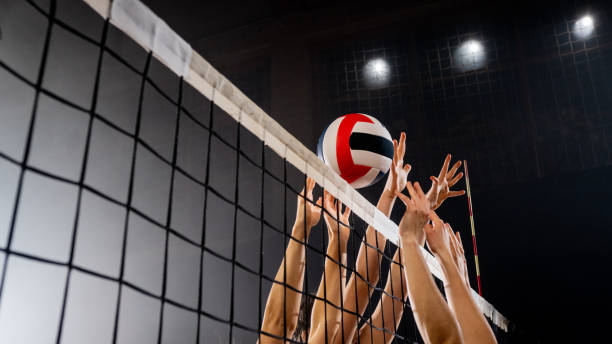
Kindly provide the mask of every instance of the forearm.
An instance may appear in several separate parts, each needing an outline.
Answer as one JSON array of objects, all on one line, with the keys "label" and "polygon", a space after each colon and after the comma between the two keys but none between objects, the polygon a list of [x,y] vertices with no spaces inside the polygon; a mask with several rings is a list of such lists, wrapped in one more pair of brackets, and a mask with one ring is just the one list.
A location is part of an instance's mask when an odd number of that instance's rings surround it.
[{"label": "forearm", "polygon": [[[304,278],[305,256],[305,245],[295,240],[289,240],[285,255],[278,269],[275,277],[275,281],[272,285],[266,305],[262,326],[262,331],[279,336],[285,335],[290,336],[295,328],[298,318],[301,293],[297,292],[292,289],[301,290]],[[307,238],[307,234],[303,225],[296,224],[292,231],[292,236],[296,239],[302,241]],[[271,337],[262,336],[262,343],[271,343],[284,342]],[[282,319],[284,314],[286,314],[286,319]]]},{"label": "forearm", "polygon": [[408,292],[411,304],[413,314],[420,332],[424,339],[428,343],[462,343],[461,334],[457,323],[446,303],[437,288],[421,252],[421,248],[414,239],[409,239],[402,237],[402,257]]},{"label": "forearm", "polygon": [[406,283],[402,271],[400,259],[401,254],[399,247],[394,256],[390,269],[384,292],[372,316],[372,322],[376,327],[385,329],[385,331],[374,329],[374,331],[365,330],[360,332],[360,343],[369,343],[372,341],[370,337],[372,335],[374,343],[384,343],[389,344],[395,337],[390,334],[395,333],[403,315],[404,308],[404,304],[408,296]]},{"label": "forearm", "polygon": [[466,342],[471,343],[497,343],[495,336],[473,298],[470,290],[463,281],[455,264],[450,254],[442,254],[436,256],[443,270],[445,281],[445,293],[452,313],[456,316]]},{"label": "forearm", "polygon": [[[355,273],[352,273],[344,289],[344,297],[345,311],[343,315],[343,324],[346,342],[351,341],[353,337],[357,332],[357,327],[359,320],[357,314],[363,314],[367,306],[374,289],[372,287],[378,283],[380,271],[380,266],[381,256],[380,252],[384,250],[386,239],[383,235],[376,231],[373,227],[369,226],[367,229],[356,260]],[[386,215],[389,215],[393,206],[396,197],[386,190],[381,195],[377,204],[377,208]]]},{"label": "forearm", "polygon": [[401,320],[403,312],[403,305],[408,296],[407,291],[407,286],[402,273],[402,269],[400,259],[400,250],[399,247],[394,256],[394,258],[390,268],[390,274],[385,287],[385,293],[382,298],[381,303],[381,310],[384,311],[384,328],[392,332],[395,332],[397,326]]},{"label": "forearm", "polygon": [[317,297],[314,302],[312,314],[311,327],[311,339],[314,343],[325,342],[325,335],[327,335],[327,342],[332,342],[338,331],[341,315],[341,294],[342,290],[341,277],[341,270],[338,263],[340,258],[340,245],[336,237],[332,237],[328,244],[327,255],[325,261],[324,273],[317,291]]},{"label": "forearm", "polygon": [[[368,226],[365,234],[365,238],[360,247],[356,263],[356,272],[364,278],[360,278],[354,274],[351,278],[357,278],[356,282],[360,308],[359,313],[361,314],[365,308],[373,290],[369,286],[374,285],[378,282],[380,271],[381,253],[379,252],[383,251],[386,243],[386,238],[371,226]],[[397,197],[386,190],[384,190],[379,199],[377,205],[377,209],[387,216],[389,216],[396,198]]]}]

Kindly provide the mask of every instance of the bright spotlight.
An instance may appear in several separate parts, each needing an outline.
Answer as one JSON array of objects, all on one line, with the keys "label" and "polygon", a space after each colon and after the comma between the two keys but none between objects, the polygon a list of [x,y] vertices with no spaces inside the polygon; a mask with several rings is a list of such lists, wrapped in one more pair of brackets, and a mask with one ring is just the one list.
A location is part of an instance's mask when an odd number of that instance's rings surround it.
[{"label": "bright spotlight", "polygon": [[479,41],[475,40],[468,40],[460,45],[457,49],[455,53],[455,65],[457,69],[463,72],[471,71],[482,68],[485,64],[486,60],[486,54],[485,50],[483,46]]},{"label": "bright spotlight", "polygon": [[386,86],[388,84],[390,77],[390,68],[388,64],[384,59],[380,58],[375,59],[371,60],[365,65],[364,70],[364,78],[367,86],[371,88],[378,88]]},{"label": "bright spotlight", "polygon": [[574,25],[574,32],[578,39],[585,39],[589,38],[592,34],[594,30],[594,22],[593,18],[589,15],[585,15],[576,21]]}]

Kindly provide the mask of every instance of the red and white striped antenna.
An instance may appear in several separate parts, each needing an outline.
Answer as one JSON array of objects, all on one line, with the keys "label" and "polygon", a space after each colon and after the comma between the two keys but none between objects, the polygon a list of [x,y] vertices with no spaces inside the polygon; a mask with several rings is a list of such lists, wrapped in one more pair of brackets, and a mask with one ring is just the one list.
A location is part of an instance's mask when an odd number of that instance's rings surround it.
[{"label": "red and white striped antenna", "polygon": [[473,212],[472,202],[469,179],[467,161],[464,159],[463,163],[466,183],[467,195],[471,228],[472,233],[473,247],[475,261],[478,290],[479,295],[482,296],[482,289],[480,273],[479,262],[477,250],[476,237],[474,221]]}]

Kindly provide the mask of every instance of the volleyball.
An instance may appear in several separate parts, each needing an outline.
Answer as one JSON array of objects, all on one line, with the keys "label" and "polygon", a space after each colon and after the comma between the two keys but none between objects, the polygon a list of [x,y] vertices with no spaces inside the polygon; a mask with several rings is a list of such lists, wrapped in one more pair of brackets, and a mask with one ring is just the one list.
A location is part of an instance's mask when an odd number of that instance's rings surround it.
[{"label": "volleyball", "polygon": [[393,141],[387,129],[375,118],[366,114],[352,113],[340,117],[333,121],[323,132],[318,141],[317,150],[318,156],[330,167],[355,188],[361,188],[369,186],[380,180],[388,172],[392,162],[393,154]]}]

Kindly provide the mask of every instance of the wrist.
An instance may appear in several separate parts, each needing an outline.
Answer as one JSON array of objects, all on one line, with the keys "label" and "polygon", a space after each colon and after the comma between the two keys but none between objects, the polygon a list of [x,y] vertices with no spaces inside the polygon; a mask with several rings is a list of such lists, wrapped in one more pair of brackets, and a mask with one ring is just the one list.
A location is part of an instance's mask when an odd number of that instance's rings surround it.
[{"label": "wrist", "polygon": [[413,246],[420,246],[418,242],[419,241],[417,237],[414,233],[402,233],[400,236],[402,247],[406,247],[409,248]]},{"label": "wrist", "polygon": [[426,197],[430,204],[431,209],[434,209],[436,205],[437,201],[437,196],[432,187],[428,192],[427,191]]},{"label": "wrist", "polygon": [[307,225],[305,225],[303,221],[296,221],[292,229],[292,236],[297,239],[302,239],[302,241],[305,237],[307,239],[311,229],[311,227]]},{"label": "wrist", "polygon": [[396,193],[388,188],[386,186],[382,193],[380,198],[382,199],[393,200],[397,197],[395,194]]},{"label": "wrist", "polygon": [[442,251],[438,252],[434,252],[434,255],[436,259],[441,265],[445,265],[450,263],[454,264],[454,262],[450,253],[451,252],[445,251]]}]

